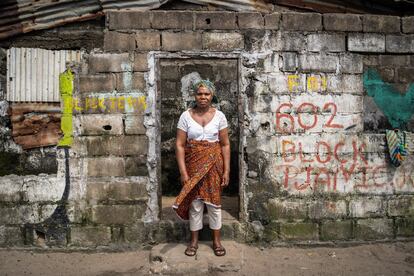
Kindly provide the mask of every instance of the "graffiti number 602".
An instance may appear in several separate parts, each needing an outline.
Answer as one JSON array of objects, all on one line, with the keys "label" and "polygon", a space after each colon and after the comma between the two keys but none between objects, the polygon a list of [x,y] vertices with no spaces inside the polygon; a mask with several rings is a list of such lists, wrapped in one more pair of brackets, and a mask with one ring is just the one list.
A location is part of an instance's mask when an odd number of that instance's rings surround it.
[{"label": "graffiti number 602", "polygon": [[[304,130],[309,130],[315,127],[318,121],[318,107],[311,103],[303,103],[296,108],[297,117],[297,123],[300,128]],[[293,105],[290,103],[284,103],[279,106],[276,112],[276,128],[278,132],[289,133],[294,132],[295,126],[295,120],[293,116],[287,113],[281,113],[286,111],[281,110],[283,109],[292,109]],[[331,111],[331,116],[327,120],[323,127],[330,128],[343,128],[343,125],[334,123],[333,122],[337,112],[337,108],[336,104],[332,102],[328,102],[322,107],[322,112]],[[304,112],[310,113],[313,116],[311,120],[307,122],[302,118]]]}]

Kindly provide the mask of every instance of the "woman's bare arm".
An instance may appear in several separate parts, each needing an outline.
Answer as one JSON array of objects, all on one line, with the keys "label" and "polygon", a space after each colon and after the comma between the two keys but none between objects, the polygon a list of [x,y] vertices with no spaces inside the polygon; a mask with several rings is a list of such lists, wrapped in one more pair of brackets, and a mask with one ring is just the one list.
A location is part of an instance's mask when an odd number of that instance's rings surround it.
[{"label": "woman's bare arm", "polygon": [[224,170],[223,177],[222,186],[227,186],[229,183],[230,163],[230,144],[228,134],[228,128],[225,128],[219,131],[219,138],[222,150],[222,154],[224,162]]},{"label": "woman's bare arm", "polygon": [[185,163],[185,148],[187,137],[187,133],[181,129],[177,129],[176,146],[176,158],[180,173],[181,177],[181,184],[183,185],[185,181],[189,179]]}]

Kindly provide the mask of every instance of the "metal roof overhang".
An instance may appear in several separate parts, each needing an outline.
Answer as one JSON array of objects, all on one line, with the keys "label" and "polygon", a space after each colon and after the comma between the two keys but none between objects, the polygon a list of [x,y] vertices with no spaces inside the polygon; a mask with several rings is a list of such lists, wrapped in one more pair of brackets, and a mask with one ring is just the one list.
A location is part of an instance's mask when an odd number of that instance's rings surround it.
[{"label": "metal roof overhang", "polygon": [[[46,29],[66,24],[72,22],[88,20],[103,16],[107,11],[114,10],[147,10],[156,9],[173,0],[36,0],[2,0],[0,3],[0,40],[19,34],[30,32],[36,30]],[[322,1],[314,0],[272,0],[268,1],[264,0],[182,0],[185,2],[208,6],[212,5],[223,9],[237,11],[249,11],[270,12],[274,9],[274,5],[298,9],[303,11],[322,12],[329,12],[374,13],[399,15],[408,14],[414,14],[414,1],[404,0],[351,0],[347,1],[329,0]]]}]

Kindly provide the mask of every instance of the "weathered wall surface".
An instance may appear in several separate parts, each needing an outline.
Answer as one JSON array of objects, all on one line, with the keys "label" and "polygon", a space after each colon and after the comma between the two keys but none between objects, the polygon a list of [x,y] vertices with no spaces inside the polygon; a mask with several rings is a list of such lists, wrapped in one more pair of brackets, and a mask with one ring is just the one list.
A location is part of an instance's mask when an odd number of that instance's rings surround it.
[{"label": "weathered wall surface", "polygon": [[[185,224],[160,220],[160,131],[162,122],[158,103],[163,87],[159,80],[159,59],[190,57],[239,58],[239,103],[244,113],[241,117],[240,134],[241,145],[240,222],[224,225],[223,232],[225,237],[248,242],[323,241],[357,241],[407,238],[414,236],[414,161],[412,153],[413,109],[413,75],[409,73],[414,66],[414,18],[363,15],[280,13],[262,15],[257,13],[155,11],[151,12],[112,12],[107,14],[103,48],[91,52],[77,70],[74,94],[74,142],[65,160],[65,151],[58,152],[58,176],[37,176],[38,180],[18,178],[29,186],[14,186],[13,175],[0,178],[2,199],[0,242],[4,245],[31,244],[44,233],[47,245],[59,240],[61,245],[89,247],[116,244],[130,245],[186,239],[189,232]],[[390,164],[383,129],[391,127],[405,128],[410,131],[407,138],[411,153],[402,166],[395,168]],[[40,227],[39,223],[61,229],[50,234]],[[48,197],[35,196],[39,191],[41,177]]]}]

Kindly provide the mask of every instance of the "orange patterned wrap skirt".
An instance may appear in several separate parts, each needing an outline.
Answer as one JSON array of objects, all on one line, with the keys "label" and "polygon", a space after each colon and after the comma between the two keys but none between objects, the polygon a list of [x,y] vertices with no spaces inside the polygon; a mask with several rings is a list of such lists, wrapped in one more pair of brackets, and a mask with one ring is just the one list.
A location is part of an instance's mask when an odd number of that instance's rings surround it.
[{"label": "orange patterned wrap skirt", "polygon": [[184,184],[172,207],[180,218],[187,221],[189,218],[189,209],[193,200],[198,198],[209,204],[219,208],[221,207],[222,178],[224,166],[220,142],[210,142],[206,141],[188,140],[185,149],[185,161],[187,172],[189,175],[189,179]]}]

